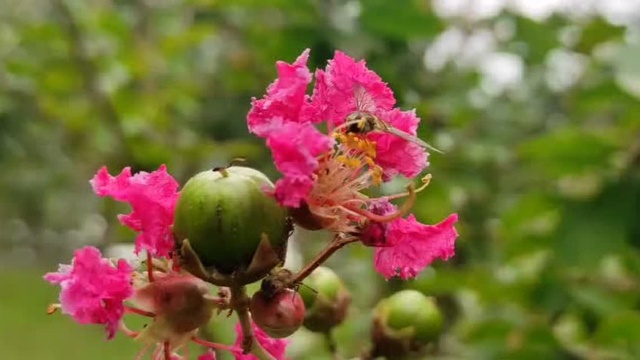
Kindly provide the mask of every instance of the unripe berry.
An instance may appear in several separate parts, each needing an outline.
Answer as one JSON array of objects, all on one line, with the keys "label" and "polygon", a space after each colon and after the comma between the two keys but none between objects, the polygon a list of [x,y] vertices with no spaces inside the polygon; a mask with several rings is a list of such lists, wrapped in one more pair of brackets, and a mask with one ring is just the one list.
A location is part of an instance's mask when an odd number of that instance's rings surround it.
[{"label": "unripe berry", "polygon": [[443,329],[444,319],[433,298],[424,295],[418,291],[412,290],[403,290],[379,302],[374,311],[374,319],[373,340],[376,345],[375,354],[395,358],[400,358],[418,350],[437,339]]},{"label": "unripe berry", "polygon": [[303,322],[305,315],[305,307],[301,296],[294,290],[285,288],[278,291],[271,297],[268,297],[265,292],[261,290],[255,293],[251,299],[250,308],[253,321],[272,338],[283,338],[289,336],[299,329]]},{"label": "unripe berry", "polygon": [[[188,243],[204,269],[224,275],[238,274],[242,272],[258,269],[259,274],[248,276],[246,282],[252,282],[264,276],[274,266],[283,259],[290,226],[288,222],[285,209],[281,208],[273,198],[263,191],[273,187],[271,181],[259,171],[244,167],[230,167],[225,169],[204,171],[190,179],[183,188],[176,206],[174,227],[173,231],[179,243],[188,238]],[[256,254],[259,248],[263,251],[267,250],[268,254]],[[261,264],[252,263],[256,258],[260,258]],[[242,282],[243,276],[234,277]]]},{"label": "unripe berry", "polygon": [[427,297],[418,291],[414,290],[403,290],[393,295],[387,299],[387,317],[386,325],[392,329],[399,330],[409,327],[415,328],[415,338],[423,343],[427,343],[437,338],[441,331],[444,323],[444,319],[433,298]]},{"label": "unripe berry", "polygon": [[349,306],[351,301],[351,297],[348,291],[337,274],[327,267],[318,267],[304,282],[305,286],[300,286],[300,292],[308,310],[305,318],[304,325],[307,329],[317,332],[327,332],[344,321]]}]

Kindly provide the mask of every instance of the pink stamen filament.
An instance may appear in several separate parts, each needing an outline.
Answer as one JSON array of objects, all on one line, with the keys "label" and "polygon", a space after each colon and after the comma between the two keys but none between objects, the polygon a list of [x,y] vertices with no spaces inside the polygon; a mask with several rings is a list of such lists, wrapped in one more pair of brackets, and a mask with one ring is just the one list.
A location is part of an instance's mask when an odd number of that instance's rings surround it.
[{"label": "pink stamen filament", "polygon": [[154,360],[162,360],[161,356],[162,356],[163,345],[157,345],[156,346],[151,356],[151,359]]},{"label": "pink stamen filament", "polygon": [[410,210],[414,203],[416,198],[414,189],[412,184],[408,189],[409,191],[407,200],[403,204],[397,211],[391,214],[382,216],[370,212],[359,208],[355,208],[347,207],[351,210],[356,213],[373,221],[383,223],[389,222],[399,218],[403,216]]},{"label": "pink stamen filament", "polygon": [[171,360],[171,350],[170,346],[169,341],[165,341],[163,346],[164,350],[164,356],[165,360]]},{"label": "pink stamen filament", "polygon": [[153,268],[153,260],[150,252],[148,250],[147,253],[147,270],[149,283],[154,281]]},{"label": "pink stamen filament", "polygon": [[155,313],[139,309],[129,306],[125,306],[125,311],[129,313],[136,314],[148,317],[155,317],[156,315]]},{"label": "pink stamen filament", "polygon": [[145,345],[142,349],[138,354],[135,359],[136,360],[141,360],[143,357],[148,351],[153,344],[152,343],[148,343],[150,344]]},{"label": "pink stamen filament", "polygon": [[140,332],[133,331],[128,328],[124,323],[125,322],[121,322],[120,325],[120,329],[124,335],[131,338],[135,338],[138,337],[139,333]]},{"label": "pink stamen filament", "polygon": [[232,352],[240,352],[243,350],[242,349],[238,347],[221,344],[216,343],[205,340],[200,338],[194,337],[190,339],[197,344],[201,345],[208,348]]}]

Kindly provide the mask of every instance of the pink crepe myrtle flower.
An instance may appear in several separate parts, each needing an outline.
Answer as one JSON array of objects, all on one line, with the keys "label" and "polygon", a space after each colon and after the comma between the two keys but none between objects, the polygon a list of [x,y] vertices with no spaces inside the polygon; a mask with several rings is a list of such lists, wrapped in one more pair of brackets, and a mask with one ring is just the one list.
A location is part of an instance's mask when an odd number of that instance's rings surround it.
[{"label": "pink crepe myrtle flower", "polygon": [[261,137],[266,137],[272,132],[277,130],[282,124],[290,122],[308,122],[301,115],[304,111],[308,111],[306,90],[313,77],[306,65],[311,50],[307,49],[299,56],[293,64],[289,64],[279,60],[276,64],[278,77],[273,83],[268,86],[264,99],[252,99],[252,107],[247,117],[248,125],[251,132]]},{"label": "pink crepe myrtle flower", "polygon": [[[326,120],[330,128],[342,125],[352,114],[363,113],[372,115],[382,120],[389,125],[412,136],[416,136],[419,120],[413,111],[404,112],[394,107],[396,101],[392,91],[375,72],[367,68],[364,60],[358,61],[337,50],[334,58],[328,62],[326,70],[316,70],[316,84],[310,106],[318,117]],[[374,144],[377,155],[372,159],[385,171],[385,180],[390,179],[396,175],[401,174],[408,177],[413,177],[420,173],[427,165],[427,153],[418,145],[392,134],[374,131],[363,136]]]},{"label": "pink crepe myrtle flower", "polygon": [[61,288],[59,300],[62,312],[69,315],[80,324],[104,324],[109,340],[113,337],[124,314],[124,301],[133,294],[132,279],[131,280],[133,269],[126,261],[121,259],[116,262],[103,258],[100,252],[97,248],[89,246],[76,250],[71,265],[60,265],[58,272],[49,272],[43,278],[53,284],[59,284]]},{"label": "pink crepe myrtle flower", "polygon": [[320,166],[319,156],[329,151],[332,143],[332,139],[320,133],[310,124],[292,123],[286,123],[267,137],[267,145],[271,148],[275,164],[284,177],[276,182],[274,195],[281,205],[292,207],[297,207],[312,190],[314,183],[314,173]]},{"label": "pink crepe myrtle flower", "polygon": [[[265,97],[259,100],[253,99],[251,109],[248,115],[248,127],[251,132],[265,139],[271,151],[277,168],[283,174],[283,178],[276,182],[273,194],[281,205],[307,213],[313,220],[305,221],[310,229],[324,228],[335,232],[354,232],[367,220],[390,221],[402,214],[395,214],[384,219],[368,212],[369,204],[376,200],[361,194],[364,190],[390,179],[399,174],[415,177],[426,165],[427,154],[420,146],[395,135],[375,131],[365,134],[350,132],[343,122],[355,112],[366,112],[376,116],[384,117],[396,128],[410,135],[415,135],[419,120],[413,111],[403,111],[393,108],[395,101],[392,92],[376,73],[368,69],[363,61],[357,62],[338,51],[325,70],[316,71],[316,84],[311,97],[305,93],[311,81],[311,74],[306,65],[310,51],[306,50],[292,64],[277,62],[278,77],[267,89]],[[325,122],[329,134],[318,131],[314,124]],[[411,191],[401,196],[412,196]]]},{"label": "pink crepe myrtle flower", "polygon": [[216,355],[214,351],[212,350],[210,350],[205,353],[199,356],[198,356],[197,360],[216,360]]},{"label": "pink crepe myrtle flower", "polygon": [[396,102],[392,90],[382,80],[379,75],[367,68],[364,59],[358,62],[340,51],[336,51],[333,59],[329,61],[325,70],[316,70],[316,85],[311,100],[310,106],[315,112],[315,116],[324,119],[333,127],[342,124],[349,115],[357,111],[367,112],[376,116],[381,116],[384,112],[392,109]]},{"label": "pink crepe myrtle flower", "polygon": [[248,127],[251,132],[267,140],[267,144],[272,151],[275,164],[284,177],[276,182],[274,195],[283,206],[298,207],[311,190],[314,182],[313,174],[319,167],[318,157],[330,150],[333,144],[333,139],[317,130],[310,121],[304,120],[303,112],[307,110],[308,105],[306,91],[311,79],[311,74],[306,65],[310,50],[305,50],[292,65],[278,61],[277,67],[279,78],[268,87],[266,96],[259,100],[253,98],[252,107],[248,114]]},{"label": "pink crepe myrtle flower", "polygon": [[[270,337],[261,329],[252,322],[252,326],[255,338],[263,348],[277,360],[286,360],[285,354],[288,341],[284,339],[274,339]],[[238,349],[242,349],[242,345],[244,340],[244,336],[240,322],[238,323],[235,328],[237,336],[235,345]],[[241,350],[235,353],[235,360],[258,360],[258,357],[252,354],[243,354]]]},{"label": "pink crepe myrtle flower", "polygon": [[[361,241],[366,245],[375,247],[374,264],[375,269],[387,279],[397,276],[403,279],[414,278],[425,268],[438,258],[446,260],[455,254],[455,240],[459,236],[454,226],[458,218],[457,214],[451,214],[443,221],[435,225],[427,225],[419,223],[412,214],[405,219],[400,218],[387,223],[371,222],[362,232]],[[395,207],[387,201],[382,201],[372,207],[372,212],[382,214],[396,212]]]},{"label": "pink crepe myrtle flower", "polygon": [[174,241],[171,230],[174,218],[174,209],[179,196],[178,189],[179,185],[173,177],[167,173],[166,166],[162,165],[158,170],[150,173],[142,172],[132,175],[130,167],[123,169],[121,173],[115,177],[110,175],[106,167],[101,168],[90,182],[95,193],[102,197],[109,196],[118,201],[128,202],[133,210],[130,214],[118,216],[121,223],[139,233],[135,242],[136,255],[143,250],[148,251],[151,255],[159,257],[168,257],[174,246]]},{"label": "pink crepe myrtle flower", "polygon": [[[413,143],[392,134],[374,132],[367,135],[370,140],[376,144],[376,162],[384,171],[384,179],[388,180],[400,174],[409,178],[417,176],[421,171],[429,165],[427,160],[428,154],[420,145]],[[395,128],[416,137],[419,120],[414,110],[404,111],[396,108],[389,111],[384,112],[383,118],[389,121]]]}]

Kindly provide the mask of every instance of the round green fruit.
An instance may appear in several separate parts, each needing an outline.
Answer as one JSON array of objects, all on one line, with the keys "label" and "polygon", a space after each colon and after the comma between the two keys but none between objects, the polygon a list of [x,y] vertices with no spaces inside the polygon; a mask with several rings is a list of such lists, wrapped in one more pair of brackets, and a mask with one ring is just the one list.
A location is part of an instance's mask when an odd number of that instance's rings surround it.
[{"label": "round green fruit", "polygon": [[325,267],[319,267],[313,271],[311,275],[305,279],[304,286],[300,286],[300,293],[307,309],[304,325],[308,330],[316,332],[328,332],[333,328],[341,324],[347,316],[347,312],[351,302],[351,296],[338,275],[332,269]]},{"label": "round green fruit", "polygon": [[279,206],[275,200],[264,192],[264,188],[274,188],[272,183],[263,173],[250,168],[233,166],[225,169],[204,171],[191,178],[183,188],[176,206],[174,226],[173,230],[179,242],[188,238],[191,247],[206,269],[211,267],[223,274],[231,274],[237,271],[244,271],[250,264],[262,239],[266,237],[274,250],[285,248],[289,230],[289,226],[285,209]]},{"label": "round green fruit", "polygon": [[334,271],[326,267],[321,266],[314,270],[310,276],[306,278],[304,282],[305,286],[300,287],[299,291],[304,301],[307,308],[311,308],[315,304],[320,296],[328,302],[333,302],[337,301],[338,293],[345,288],[341,280]]},{"label": "round green fruit", "polygon": [[396,293],[380,303],[377,308],[377,313],[383,314],[382,318],[387,328],[397,331],[401,331],[407,329],[413,329],[413,335],[414,339],[421,343],[425,344],[437,339],[443,328],[444,322],[443,316],[436,304],[433,298],[424,295],[418,291],[414,290],[403,290]]}]

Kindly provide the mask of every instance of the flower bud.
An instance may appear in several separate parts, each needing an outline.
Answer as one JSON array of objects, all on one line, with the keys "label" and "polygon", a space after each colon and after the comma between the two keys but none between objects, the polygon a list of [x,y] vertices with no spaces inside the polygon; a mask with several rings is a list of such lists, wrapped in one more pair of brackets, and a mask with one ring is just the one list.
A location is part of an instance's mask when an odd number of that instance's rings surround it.
[{"label": "flower bud", "polygon": [[300,287],[300,293],[308,310],[305,317],[304,326],[311,331],[320,332],[328,332],[334,327],[342,323],[346,316],[347,310],[351,301],[351,297],[348,291],[337,274],[327,267],[319,267],[305,280],[304,286]]},{"label": "flower bud", "polygon": [[155,314],[153,323],[140,334],[140,339],[146,339],[151,342],[158,342],[188,334],[208,323],[213,313],[213,306],[207,301],[206,297],[209,293],[209,286],[203,281],[190,275],[168,275],[158,277],[154,281],[137,290],[130,300],[140,309],[151,312]]},{"label": "flower bud", "polygon": [[271,297],[261,290],[255,293],[251,299],[250,308],[252,318],[256,325],[273,338],[283,338],[289,336],[299,329],[303,322],[305,315],[305,305],[300,295],[294,290],[285,288],[278,291]]},{"label": "flower bud", "polygon": [[403,290],[379,302],[374,311],[373,341],[375,345],[374,354],[378,356],[385,356],[389,358],[401,358],[413,352],[418,351],[428,344],[436,340],[443,329],[444,321],[443,317],[433,298],[424,295],[418,291],[412,290]]},{"label": "flower bud", "polygon": [[205,171],[191,178],[183,188],[176,206],[174,226],[173,230],[181,249],[185,269],[197,276],[221,286],[227,286],[232,284],[241,285],[256,281],[284,259],[290,226],[285,209],[281,208],[273,198],[265,193],[265,189],[274,188],[271,182],[263,173],[250,168],[233,166],[228,168]]}]

